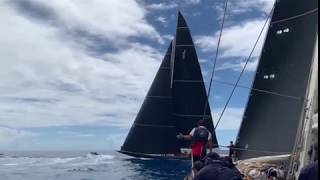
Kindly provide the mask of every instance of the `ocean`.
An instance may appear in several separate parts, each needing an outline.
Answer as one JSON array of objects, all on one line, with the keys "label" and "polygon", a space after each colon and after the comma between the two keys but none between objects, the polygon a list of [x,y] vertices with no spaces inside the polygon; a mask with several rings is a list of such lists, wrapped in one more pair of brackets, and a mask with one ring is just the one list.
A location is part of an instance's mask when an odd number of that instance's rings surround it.
[{"label": "ocean", "polygon": [[49,152],[0,152],[6,155],[0,157],[0,180],[181,180],[188,172],[191,166],[189,161],[169,160],[162,160],[142,159],[132,158],[112,151],[102,152],[97,152],[101,155],[94,156],[87,152],[55,152],[51,151]]}]

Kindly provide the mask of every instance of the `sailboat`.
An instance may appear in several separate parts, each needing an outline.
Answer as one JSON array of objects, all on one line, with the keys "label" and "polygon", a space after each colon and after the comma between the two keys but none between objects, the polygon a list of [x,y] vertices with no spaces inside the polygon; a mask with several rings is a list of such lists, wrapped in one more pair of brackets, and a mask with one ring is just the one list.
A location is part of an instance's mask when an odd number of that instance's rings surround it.
[{"label": "sailboat", "polygon": [[188,134],[195,127],[200,119],[204,119],[206,128],[212,133],[213,144],[218,145],[214,129],[210,107],[205,107],[208,102],[208,98],[201,70],[193,40],[184,16],[179,11],[176,33],[175,37],[168,49],[156,76],[131,129],[120,151],[119,152],[130,156],[148,158],[181,159],[190,158],[181,154],[181,149],[190,148],[190,142],[186,141],[179,141],[176,137],[179,133]]},{"label": "sailboat", "polygon": [[315,94],[309,90],[318,79],[310,77],[315,77],[314,70],[318,60],[317,54],[318,26],[318,0],[310,0],[306,1],[294,0],[282,0],[276,1],[272,19],[256,74],[252,89],[237,139],[236,146],[236,159],[241,160],[246,160],[244,164],[248,162],[261,161],[261,157],[269,157],[269,160],[276,158],[283,160],[286,159],[288,164],[290,164],[290,157],[297,155],[297,143],[300,138],[308,110],[309,104],[313,98],[310,93]]}]

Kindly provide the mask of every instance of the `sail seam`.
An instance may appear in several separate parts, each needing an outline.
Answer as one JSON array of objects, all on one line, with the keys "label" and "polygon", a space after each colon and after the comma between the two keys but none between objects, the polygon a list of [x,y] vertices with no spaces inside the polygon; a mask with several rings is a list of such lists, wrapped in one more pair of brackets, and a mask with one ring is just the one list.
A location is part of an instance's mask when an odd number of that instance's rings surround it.
[{"label": "sail seam", "polygon": [[150,127],[166,128],[174,128],[177,126],[170,126],[160,125],[146,124],[142,124],[138,123],[133,125],[135,125],[135,126]]},{"label": "sail seam", "polygon": [[204,81],[198,80],[174,80],[174,82],[178,82],[189,83],[201,83]]},{"label": "sail seam", "polygon": [[190,29],[187,27],[178,27],[177,29],[179,30],[180,29]]},{"label": "sail seam", "polygon": [[169,96],[147,96],[147,98],[157,98],[166,99],[170,99],[173,97]]},{"label": "sail seam", "polygon": [[[202,115],[197,115],[183,114],[173,114],[174,116],[187,117],[200,117],[200,118],[204,116]],[[207,115],[205,116],[203,117],[210,117],[211,119],[211,115]]]},{"label": "sail seam", "polygon": [[[292,96],[284,94],[271,91],[260,89],[247,87],[242,85],[237,85],[238,88],[248,89],[252,89],[253,91],[269,94],[273,95],[287,98],[292,99],[299,101],[303,98],[295,97],[297,96]],[[221,84],[232,86],[235,86],[235,84],[221,81],[215,80],[214,81]]]},{"label": "sail seam", "polygon": [[176,47],[194,47],[194,45],[190,44],[192,45],[176,45]]},{"label": "sail seam", "polygon": [[294,16],[284,19],[276,21],[271,23],[272,25],[277,24],[283,22],[284,22],[295,19],[306,16],[312,14],[316,12],[318,12],[318,8],[311,10],[306,12],[299,15]]}]

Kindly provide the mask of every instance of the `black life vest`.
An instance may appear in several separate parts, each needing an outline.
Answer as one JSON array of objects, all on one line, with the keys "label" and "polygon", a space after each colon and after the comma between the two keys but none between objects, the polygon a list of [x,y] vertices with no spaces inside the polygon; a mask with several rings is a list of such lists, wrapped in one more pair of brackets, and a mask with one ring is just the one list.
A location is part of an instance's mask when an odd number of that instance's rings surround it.
[{"label": "black life vest", "polygon": [[208,142],[209,132],[205,127],[199,127],[195,129],[194,136],[193,135],[194,142],[202,142],[206,143]]}]

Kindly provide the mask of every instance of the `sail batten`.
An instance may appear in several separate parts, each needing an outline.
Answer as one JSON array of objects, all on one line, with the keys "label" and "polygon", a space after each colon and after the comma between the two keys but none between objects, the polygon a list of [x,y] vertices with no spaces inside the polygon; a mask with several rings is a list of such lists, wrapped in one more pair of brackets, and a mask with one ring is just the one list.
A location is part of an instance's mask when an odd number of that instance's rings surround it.
[{"label": "sail batten", "polygon": [[134,124],[134,126],[140,126],[147,127],[162,128],[176,128],[176,126],[167,126],[163,125],[151,124]]},{"label": "sail batten", "polygon": [[[311,67],[313,59],[314,46],[316,39],[318,28],[318,12],[295,18],[291,18],[299,15],[304,14],[318,7],[318,0],[305,1],[295,0],[282,0],[276,2],[274,13],[264,47],[251,93],[246,109],[237,140],[236,147],[243,150],[236,150],[237,159],[241,159],[254,158],[262,156],[275,155],[267,152],[278,152],[278,155],[287,154],[287,152],[292,152],[297,134],[298,126],[304,111],[304,101],[306,94]],[[296,99],[289,98],[285,98],[261,91],[255,91],[256,88],[268,92],[276,92]],[[249,149],[262,149],[266,153],[256,152],[250,152]]]}]

